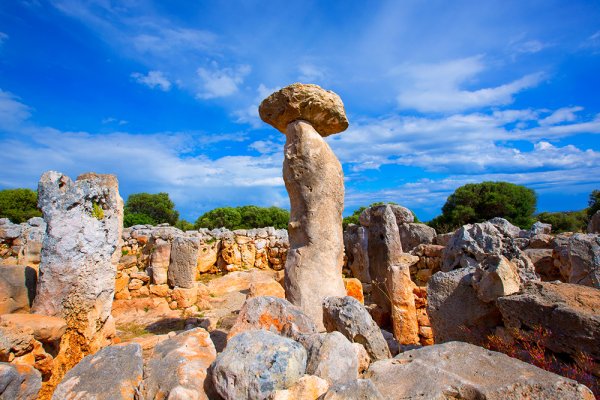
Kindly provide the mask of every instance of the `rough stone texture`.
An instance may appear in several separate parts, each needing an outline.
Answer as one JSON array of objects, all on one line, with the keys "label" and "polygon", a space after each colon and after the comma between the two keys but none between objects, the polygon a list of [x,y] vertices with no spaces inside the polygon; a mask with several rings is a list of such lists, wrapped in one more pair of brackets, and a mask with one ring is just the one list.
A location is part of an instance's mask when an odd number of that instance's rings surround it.
[{"label": "rough stone texture", "polygon": [[480,264],[476,266],[472,281],[472,285],[476,292],[478,298],[482,301],[487,303],[495,301],[499,297],[513,294],[519,291],[521,281],[517,269],[515,265],[503,256],[499,255],[493,255],[488,257]]},{"label": "rough stone texture", "polygon": [[467,341],[471,342],[484,337],[492,329],[501,323],[501,318],[498,308],[492,303],[486,303],[480,300],[472,286],[473,276],[476,268],[463,268],[447,272],[438,272],[429,280],[427,288],[427,311],[436,343],[440,343],[455,340]]},{"label": "rough stone texture", "polygon": [[463,226],[457,230],[444,250],[443,255],[442,271],[446,272],[457,268],[474,267],[479,264],[489,255],[503,255],[517,266],[522,283],[529,281],[539,280],[536,274],[534,265],[515,242],[515,235],[519,235],[520,229],[511,225],[507,221],[500,218],[496,218],[487,222]]},{"label": "rough stone texture", "polygon": [[43,174],[38,185],[38,206],[41,210],[47,225],[43,242],[37,292],[32,311],[37,314],[62,317],[67,321],[67,330],[61,341],[60,353],[56,357],[51,379],[44,383],[39,399],[48,399],[51,392],[67,370],[82,358],[108,343],[107,336],[111,335],[109,322],[114,294],[116,269],[120,253],[119,244],[123,223],[123,203],[118,191],[118,182],[115,176],[90,173],[79,176],[75,182],[60,172],[50,171]]},{"label": "rough stone texture", "polygon": [[40,262],[40,255],[44,233],[46,229],[46,225],[42,218],[38,217],[34,217],[23,223],[19,224],[14,224],[5,218],[0,218],[0,265],[28,265],[37,268]]},{"label": "rough stone texture", "polygon": [[306,375],[301,378],[288,389],[284,390],[275,391],[269,400],[316,400],[320,398],[320,396],[327,392],[329,385],[325,380],[316,376]]},{"label": "rough stone texture", "polygon": [[0,325],[5,326],[14,326],[26,329],[31,329],[33,337],[37,340],[44,343],[51,343],[59,341],[66,331],[67,326],[65,320],[61,318],[34,314],[9,314],[0,316]]},{"label": "rough stone texture", "polygon": [[42,379],[41,375],[37,370],[30,366],[0,362],[0,400],[36,400],[42,384]]},{"label": "rough stone texture", "polygon": [[193,237],[176,237],[173,241],[171,247],[171,257],[170,264],[168,268],[168,282],[171,287],[175,287],[190,288],[194,287],[197,270],[197,262],[200,243],[200,239]]},{"label": "rough stone texture", "polygon": [[358,373],[361,374],[369,368],[371,359],[370,357],[362,344],[358,343],[352,343],[352,344],[358,364]]},{"label": "rough stone texture", "polygon": [[533,282],[526,285],[521,293],[499,298],[497,302],[506,326],[510,328],[534,329],[538,325],[548,330],[551,336],[546,345],[554,352],[574,355],[579,351],[587,353],[596,360],[600,360],[600,290],[578,285],[563,283]]},{"label": "rough stone texture", "polygon": [[550,234],[552,230],[552,226],[551,224],[543,223],[539,221],[536,221],[532,226],[530,230],[530,234],[531,236],[541,234]]},{"label": "rough stone texture", "polygon": [[352,342],[359,343],[364,346],[372,360],[378,360],[391,357],[388,346],[378,326],[373,320],[367,310],[355,299],[346,295],[345,297],[329,297],[324,300],[323,305],[323,314],[324,324],[328,332],[337,331],[341,333]]},{"label": "rough stone texture", "polygon": [[600,210],[598,210],[590,219],[587,229],[587,233],[596,233],[596,234],[600,233]]},{"label": "rough stone texture", "polygon": [[29,352],[33,349],[35,341],[32,329],[28,327],[21,327],[8,324],[2,324],[0,327],[0,362],[9,361],[14,356],[21,356]]},{"label": "rough stone texture", "polygon": [[352,297],[358,300],[362,304],[364,304],[364,296],[362,283],[358,279],[354,278],[345,278],[343,279],[347,295]]},{"label": "rough stone texture", "polygon": [[326,380],[330,384],[342,383],[350,380],[354,380],[358,378],[358,359],[352,343],[343,335],[340,332],[334,331],[330,333],[322,333],[311,335],[299,341],[305,346],[308,353],[308,357],[306,373],[311,375],[315,375]]},{"label": "rough stone texture", "polygon": [[409,252],[421,244],[433,244],[434,241],[437,235],[435,229],[421,223],[404,223],[398,225],[403,252]]},{"label": "rough stone texture", "polygon": [[312,320],[297,307],[284,299],[274,297],[263,296],[248,299],[243,306],[234,325],[227,336],[230,338],[242,332],[250,330],[262,329],[296,339],[302,334],[312,334],[316,332],[316,326]]},{"label": "rough stone texture", "polygon": [[290,245],[285,266],[285,286],[286,297],[289,301],[298,306],[322,329],[322,300],[328,296],[343,296],[345,291],[342,279],[343,248],[342,216],[344,196],[343,172],[340,163],[328,145],[309,123],[297,121],[290,124],[285,132],[287,138],[284,150],[283,176],[290,199],[290,221],[288,226]]},{"label": "rough stone texture", "polygon": [[[396,218],[396,223],[398,226],[407,223],[414,223],[414,214],[407,208],[399,205],[393,204],[387,204],[391,209]],[[374,208],[379,206],[365,208],[359,217],[359,221],[362,226],[369,227],[370,225],[371,215]]]},{"label": "rough stone texture", "polygon": [[231,338],[223,352],[219,354],[213,364],[212,377],[215,389],[226,400],[249,399],[266,399],[274,391],[288,388],[304,375],[307,361],[307,353],[303,346],[292,340],[264,330],[243,332]]},{"label": "rough stone texture", "polygon": [[[508,356],[466,343],[452,342],[444,344],[429,346],[399,354],[396,358],[375,362],[364,376],[370,379],[386,399],[484,399],[488,400],[553,399],[580,399],[591,400],[595,397],[588,388],[574,381],[546,371]],[[432,379],[423,379],[424,375]]]},{"label": "rough stone texture", "polygon": [[575,234],[570,238],[568,246],[570,266],[564,275],[568,276],[568,282],[593,287],[600,289],[600,235],[596,234]]},{"label": "rough stone texture", "polygon": [[526,249],[553,249],[553,242],[554,236],[547,234],[534,234],[529,239],[529,244]]},{"label": "rough stone texture", "polygon": [[154,284],[163,284],[167,283],[167,272],[170,264],[171,248],[171,243],[159,238],[155,242],[150,259],[150,268],[152,272],[152,280]]},{"label": "rough stone texture", "polygon": [[199,249],[198,256],[197,264],[198,272],[202,273],[206,272],[210,270],[212,266],[216,264],[219,256],[220,244],[218,241],[214,241],[211,243],[205,243],[201,244]]},{"label": "rough stone texture", "polygon": [[316,85],[295,83],[270,95],[259,105],[259,114],[262,120],[271,125],[284,134],[289,124],[298,120],[308,121],[320,135],[324,137],[347,130],[348,122],[342,101],[338,95],[331,91],[327,91]]},{"label": "rough stone texture", "polygon": [[142,381],[143,369],[142,350],[140,344],[125,344],[123,345],[115,345],[104,348],[93,355],[88,355],[72,369],[66,373],[61,383],[57,386],[52,398],[54,400],[73,400],[86,398],[98,400],[105,400],[134,399],[139,385]]},{"label": "rough stone texture", "polygon": [[196,328],[181,333],[157,344],[150,359],[146,363],[142,393],[144,399],[209,399],[208,395],[204,389],[207,376],[207,370],[216,357],[216,351],[208,332],[201,328]]},{"label": "rough stone texture", "polygon": [[366,228],[362,226],[351,224],[346,229],[344,232],[344,243],[346,254],[348,258],[348,265],[354,277],[358,279],[363,283],[370,283],[371,279],[369,271],[368,246],[368,232]]},{"label": "rough stone texture", "polygon": [[419,261],[418,257],[407,254],[402,254],[399,265],[394,265],[390,267],[388,271],[387,290],[391,303],[391,315],[393,331],[395,337],[400,344],[404,345],[420,343],[415,302],[413,291],[416,285],[412,282],[410,274],[410,267]]},{"label": "rough stone texture", "polygon": [[0,267],[0,314],[6,314],[16,312],[28,312],[35,296],[37,277],[36,271],[32,268],[28,266],[16,265],[5,265]]},{"label": "rough stone texture", "polygon": [[402,248],[396,216],[391,205],[382,205],[369,208],[368,245],[368,251],[370,274],[372,281],[371,300],[381,308],[384,314],[389,314],[391,311],[390,301],[387,292],[386,282],[389,268],[393,265],[399,265],[402,252]]},{"label": "rough stone texture", "polygon": [[530,259],[534,265],[536,272],[540,277],[542,281],[554,281],[563,279],[559,267],[554,264],[553,254],[553,250],[551,249],[530,248],[524,250],[525,253]]},{"label": "rough stone texture", "polygon": [[264,281],[252,282],[250,283],[248,296],[249,298],[263,296],[270,296],[282,298],[285,298],[285,290],[281,284],[274,280]]},{"label": "rough stone texture", "polygon": [[366,379],[359,379],[357,380],[336,385],[330,388],[328,392],[323,396],[321,400],[386,400],[371,381]]}]

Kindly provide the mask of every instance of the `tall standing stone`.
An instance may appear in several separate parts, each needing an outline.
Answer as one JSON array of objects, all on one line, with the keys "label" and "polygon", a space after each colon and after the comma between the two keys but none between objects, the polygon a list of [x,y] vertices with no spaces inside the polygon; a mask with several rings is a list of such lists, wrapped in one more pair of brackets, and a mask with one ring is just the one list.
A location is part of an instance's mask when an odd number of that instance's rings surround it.
[{"label": "tall standing stone", "polygon": [[321,305],[324,298],[330,296],[344,296],[345,292],[342,276],[343,248],[342,216],[344,195],[343,170],[339,161],[322,137],[346,130],[348,125],[342,101],[336,94],[314,85],[294,84],[272,94],[260,104],[259,111],[261,118],[285,134],[287,139],[284,149],[283,175],[291,206],[290,220],[288,228],[290,245],[285,266],[285,284],[286,298],[301,309],[314,320],[320,330],[324,330]]},{"label": "tall standing stone", "polygon": [[75,182],[59,172],[49,171],[42,175],[38,188],[38,205],[47,224],[46,234],[43,241],[37,293],[33,306],[33,313],[61,317],[67,321],[67,330],[61,341],[60,352],[55,360],[52,378],[44,384],[39,398],[46,398],[65,373],[86,355],[94,352],[106,344],[105,331],[110,329],[116,270],[123,218],[123,202],[118,191],[118,182],[115,176],[90,173],[79,176]]}]

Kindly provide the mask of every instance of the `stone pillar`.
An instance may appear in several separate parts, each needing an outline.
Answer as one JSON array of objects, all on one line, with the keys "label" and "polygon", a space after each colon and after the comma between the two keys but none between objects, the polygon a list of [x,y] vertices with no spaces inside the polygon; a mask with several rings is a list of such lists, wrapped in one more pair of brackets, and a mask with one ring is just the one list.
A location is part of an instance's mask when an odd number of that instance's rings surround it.
[{"label": "stone pillar", "polygon": [[334,93],[313,85],[293,84],[271,95],[261,103],[259,110],[261,118],[285,134],[287,139],[284,150],[283,178],[290,198],[291,212],[288,229],[290,245],[285,266],[285,284],[286,298],[310,316],[320,330],[324,330],[322,304],[324,298],[330,296],[345,296],[345,291],[342,278],[343,250],[342,216],[344,195],[343,172],[339,161],[322,137],[346,130],[348,124],[341,99]]},{"label": "stone pillar", "polygon": [[115,176],[90,173],[79,176],[75,182],[65,175],[54,171],[48,171],[42,175],[38,188],[38,205],[47,224],[46,234],[43,241],[37,293],[33,306],[33,313],[61,317],[67,321],[67,330],[61,341],[60,350],[54,363],[55,367],[50,381],[45,383],[39,398],[49,398],[51,392],[65,372],[87,355],[106,345],[107,332],[114,328],[111,311],[114,293],[116,269],[123,219],[123,203],[118,191],[118,182]]}]

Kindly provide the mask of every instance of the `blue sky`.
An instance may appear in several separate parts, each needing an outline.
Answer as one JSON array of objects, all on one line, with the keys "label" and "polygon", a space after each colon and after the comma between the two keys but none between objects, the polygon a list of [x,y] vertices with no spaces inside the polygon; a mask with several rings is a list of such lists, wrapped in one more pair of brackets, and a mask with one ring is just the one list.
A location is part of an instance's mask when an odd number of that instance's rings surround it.
[{"label": "blue sky", "polygon": [[316,83],[341,95],[351,124],[346,132],[326,138],[343,164],[346,181],[346,213],[375,201],[393,201],[413,209],[423,221],[438,215],[446,197],[462,184],[500,179],[534,188],[538,195],[538,211],[571,210],[585,208],[590,190],[600,189],[600,3],[596,1],[268,1],[206,1],[12,0],[0,2],[0,188],[35,187],[41,174],[50,168],[74,176],[89,171],[118,174],[122,197],[138,192],[168,192],[184,218],[193,221],[203,212],[219,206],[255,205],[290,207],[281,176],[284,136],[258,119],[257,106],[270,92],[294,82]]}]

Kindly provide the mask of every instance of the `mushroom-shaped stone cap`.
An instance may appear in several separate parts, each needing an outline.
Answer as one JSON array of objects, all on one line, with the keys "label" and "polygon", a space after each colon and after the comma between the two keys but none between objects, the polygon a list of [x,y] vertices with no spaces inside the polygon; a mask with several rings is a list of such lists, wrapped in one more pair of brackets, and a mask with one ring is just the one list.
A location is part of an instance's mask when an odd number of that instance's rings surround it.
[{"label": "mushroom-shaped stone cap", "polygon": [[310,123],[319,134],[324,137],[344,131],[349,126],[342,100],[338,95],[331,91],[326,91],[317,85],[309,84],[294,83],[268,96],[259,106],[259,113],[262,120],[284,133],[289,123],[298,120],[304,120]]}]

